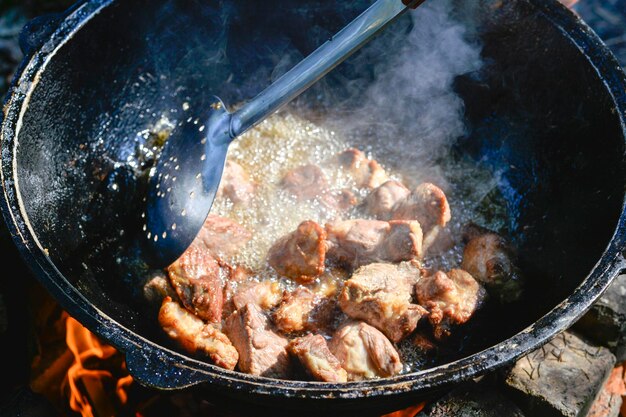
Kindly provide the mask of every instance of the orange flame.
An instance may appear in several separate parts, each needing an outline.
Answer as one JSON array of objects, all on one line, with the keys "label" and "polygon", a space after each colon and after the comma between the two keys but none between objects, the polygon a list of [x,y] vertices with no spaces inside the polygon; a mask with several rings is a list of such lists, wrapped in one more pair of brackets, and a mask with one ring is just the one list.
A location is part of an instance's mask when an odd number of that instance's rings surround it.
[{"label": "orange flame", "polygon": [[403,410],[394,412],[383,416],[381,417],[413,417],[423,410],[426,404],[424,401],[423,403],[421,403]]},{"label": "orange flame", "polygon": [[579,0],[560,0],[566,7],[570,8],[574,6],[578,1]]},{"label": "orange flame", "polygon": [[79,412],[82,417],[107,417],[115,415],[115,404],[124,405],[128,399],[127,391],[133,378],[129,375],[115,378],[114,373],[126,372],[124,364],[121,365],[122,369],[90,369],[96,367],[105,367],[109,364],[118,364],[114,357],[117,353],[116,349],[99,341],[93,334],[70,316],[66,323],[66,343],[74,357],[74,362],[68,371],[65,382],[69,392],[69,404],[72,410]]},{"label": "orange flame", "polygon": [[[112,347],[103,343],[77,321],[63,313],[58,321],[60,325],[58,331],[65,330],[64,354],[52,361],[46,357],[40,357],[35,361],[50,365],[43,367],[44,371],[37,375],[32,384],[34,390],[45,395],[60,408],[68,406],[83,417],[113,417],[124,405],[129,412],[129,389],[133,381],[126,368],[122,356]],[[410,407],[381,417],[414,417],[424,408],[425,402]],[[144,406],[131,412],[137,417],[143,417],[151,414],[144,414]],[[68,404],[62,399],[69,399]]]}]

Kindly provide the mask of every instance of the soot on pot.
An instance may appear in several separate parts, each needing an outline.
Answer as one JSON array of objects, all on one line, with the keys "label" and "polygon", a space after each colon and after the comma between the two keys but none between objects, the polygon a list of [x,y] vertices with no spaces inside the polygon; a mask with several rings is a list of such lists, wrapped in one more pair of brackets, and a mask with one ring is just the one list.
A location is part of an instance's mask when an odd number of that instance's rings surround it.
[{"label": "soot on pot", "polygon": [[[251,209],[239,210],[225,201],[217,200],[212,212],[237,220],[256,236],[236,260],[260,272],[254,278],[271,278],[289,287],[287,280],[280,280],[266,264],[265,256],[271,243],[292,230],[300,221],[312,219],[323,222],[333,215],[320,206],[299,206],[297,211],[284,196],[272,193],[272,186],[286,170],[304,163],[322,164],[336,153],[350,147],[357,147],[380,162],[391,174],[411,188],[425,181],[433,182],[445,190],[452,207],[453,219],[449,226],[458,243],[461,227],[470,220],[501,232],[506,224],[506,213],[498,197],[498,177],[455,152],[452,145],[466,133],[463,100],[453,91],[456,77],[473,73],[481,68],[481,45],[472,39],[465,26],[452,18],[453,2],[429,2],[397,23],[398,27],[386,32],[345,63],[344,71],[333,72],[287,108],[235,142],[228,157],[245,166],[258,182],[269,186],[267,193],[256,196]],[[257,47],[268,48],[272,65],[252,68],[245,65],[247,54],[256,52],[245,48],[237,51],[237,41],[229,38],[228,30],[242,23],[234,8],[226,8],[211,16],[214,24],[224,26],[212,39],[185,39],[198,45],[193,54],[182,56],[176,65],[192,65],[200,75],[212,71],[199,86],[224,79],[220,95],[228,102],[233,103],[250,96],[299,60],[307,46],[300,49],[287,38],[279,36],[277,41]],[[138,75],[138,82],[132,84],[132,91],[140,91],[144,83],[150,94],[172,101],[171,110],[158,114],[149,108],[138,109],[140,118],[153,121],[136,135],[134,151],[126,153],[128,159],[114,163],[131,167],[141,179],[152,165],[164,138],[184,118],[187,111],[203,105],[203,99],[185,95],[185,86],[177,85],[177,66],[161,60],[157,44],[148,46],[155,49],[153,73]],[[124,280],[121,290],[133,295],[135,302],[141,303],[142,278],[149,275],[135,253],[119,253],[115,266]],[[428,260],[428,266],[445,269],[459,267],[463,246],[458,244],[444,255]],[[156,32],[165,24],[190,24],[184,14],[169,15],[176,9],[169,1],[163,7],[163,21],[154,22]],[[410,346],[403,348],[407,372],[419,368],[424,362],[423,357],[414,357]],[[331,174],[331,181],[336,188],[350,186],[345,178]],[[311,33],[320,40],[327,33],[315,27]]]}]

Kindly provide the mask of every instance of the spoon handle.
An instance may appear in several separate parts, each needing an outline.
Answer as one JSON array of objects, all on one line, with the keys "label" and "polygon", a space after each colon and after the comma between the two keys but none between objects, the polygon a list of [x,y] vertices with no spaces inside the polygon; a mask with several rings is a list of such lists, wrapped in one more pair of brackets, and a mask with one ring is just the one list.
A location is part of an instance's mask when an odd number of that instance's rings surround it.
[{"label": "spoon handle", "polygon": [[232,139],[245,132],[295,98],[330,71],[346,59],[379,32],[410,8],[415,7],[423,2],[423,0],[378,0],[365,11],[343,29],[246,104],[231,115],[230,128],[230,135]]}]

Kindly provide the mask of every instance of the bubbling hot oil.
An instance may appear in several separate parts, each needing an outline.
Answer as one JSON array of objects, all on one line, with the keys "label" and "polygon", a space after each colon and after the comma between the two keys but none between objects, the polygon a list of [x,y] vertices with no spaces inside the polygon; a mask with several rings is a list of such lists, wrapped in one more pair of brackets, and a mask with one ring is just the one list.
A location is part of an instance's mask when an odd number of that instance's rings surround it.
[{"label": "bubbling hot oil", "polygon": [[252,239],[240,252],[233,262],[253,270],[258,278],[278,278],[266,262],[266,255],[271,246],[280,238],[296,229],[299,224],[306,220],[312,220],[322,225],[336,218],[338,213],[315,200],[299,202],[292,196],[280,189],[280,181],[287,172],[303,165],[312,164],[319,165],[327,176],[330,190],[349,189],[356,192],[354,185],[347,176],[337,170],[327,169],[334,155],[347,148],[349,144],[333,132],[313,124],[293,114],[281,112],[264,121],[254,129],[246,133],[233,142],[228,153],[228,159],[241,165],[248,173],[255,186],[255,195],[248,203],[240,205],[233,204],[226,198],[219,198],[215,200],[211,213],[231,218],[252,232]]},{"label": "bubbling hot oil", "polygon": [[[228,152],[228,160],[238,163],[247,171],[255,185],[255,194],[248,204],[236,205],[226,198],[216,198],[210,213],[230,218],[248,229],[254,236],[233,261],[256,272],[258,278],[278,278],[266,262],[267,252],[278,239],[295,230],[300,223],[307,220],[313,220],[321,225],[334,220],[345,220],[370,217],[359,209],[359,204],[347,212],[339,213],[316,200],[299,202],[281,189],[280,182],[287,172],[303,165],[310,164],[319,165],[327,177],[330,191],[350,190],[360,203],[369,191],[357,187],[349,175],[334,162],[334,158],[339,152],[362,145],[324,127],[313,123],[293,113],[283,111],[269,118],[233,142]],[[407,163],[400,160],[378,160],[391,178],[402,181],[410,188],[421,182],[414,177],[433,178],[432,170],[436,169],[441,182],[436,184],[446,191],[452,212],[452,219],[448,226],[455,242],[459,243],[462,226],[472,221],[497,231],[503,228],[505,220],[502,202],[492,197],[497,188],[497,178],[490,172],[467,160],[440,160],[437,167],[425,166],[424,174],[408,177],[405,172],[415,172],[415,162],[407,158]],[[458,268],[462,255],[462,245],[457,244],[448,251],[425,260],[426,265],[444,269]],[[377,144],[375,139],[368,144],[368,157],[377,159]],[[403,173],[402,164],[412,164]]]},{"label": "bubbling hot oil", "polygon": [[[392,158],[402,153],[390,153],[377,146],[384,146],[388,151],[391,143],[378,144],[374,139],[364,147],[362,138],[355,140],[309,121],[291,112],[283,111],[269,118],[233,142],[229,150],[228,159],[239,164],[245,169],[256,186],[254,195],[247,204],[236,205],[224,197],[215,200],[211,213],[230,218],[249,230],[253,237],[231,262],[253,271],[251,281],[270,280],[280,283],[281,287],[288,290],[295,288],[295,282],[278,276],[267,262],[268,251],[277,240],[296,229],[302,221],[312,220],[322,225],[334,220],[369,218],[357,205],[349,212],[339,213],[314,200],[299,202],[282,190],[279,182],[291,170],[306,164],[317,164],[325,173],[331,191],[351,190],[360,202],[368,194],[367,190],[359,189],[347,174],[334,161],[335,155],[351,147],[366,149],[368,157],[376,159],[391,178],[401,180],[411,189],[427,178],[441,179],[436,184],[446,191],[452,213],[452,219],[447,226],[456,244],[448,250],[424,260],[424,265],[430,269],[446,271],[461,265],[463,249],[461,241],[462,227],[470,221],[500,232],[507,222],[504,207],[497,191],[497,177],[468,159],[450,157],[435,164],[423,164],[423,170],[416,173],[416,162],[408,158]],[[403,374],[419,370],[433,363],[432,357],[428,358],[415,349],[408,339],[398,345],[403,361]],[[329,271],[309,286],[318,294],[333,297],[341,291],[346,275]],[[377,155],[385,155],[380,160]]]}]

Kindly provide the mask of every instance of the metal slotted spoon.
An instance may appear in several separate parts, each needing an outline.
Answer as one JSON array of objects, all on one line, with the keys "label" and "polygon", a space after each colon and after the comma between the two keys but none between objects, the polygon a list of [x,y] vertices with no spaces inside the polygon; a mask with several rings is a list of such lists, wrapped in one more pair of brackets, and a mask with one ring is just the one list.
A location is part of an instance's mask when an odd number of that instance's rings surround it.
[{"label": "metal slotted spoon", "polygon": [[382,30],[410,8],[415,8],[426,0],[379,0],[329,40],[237,111],[230,113],[219,98],[200,118],[189,118],[173,131],[150,175],[148,192],[146,200],[145,223],[143,227],[147,260],[152,267],[165,267],[177,259],[190,245],[200,230],[209,213],[221,179],[229,144],[237,137],[259,123],[306,90],[365,44]]}]

